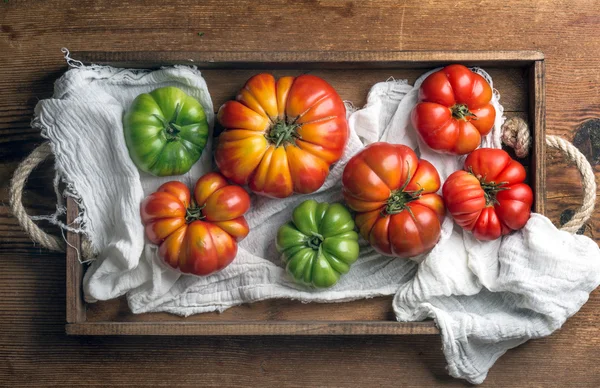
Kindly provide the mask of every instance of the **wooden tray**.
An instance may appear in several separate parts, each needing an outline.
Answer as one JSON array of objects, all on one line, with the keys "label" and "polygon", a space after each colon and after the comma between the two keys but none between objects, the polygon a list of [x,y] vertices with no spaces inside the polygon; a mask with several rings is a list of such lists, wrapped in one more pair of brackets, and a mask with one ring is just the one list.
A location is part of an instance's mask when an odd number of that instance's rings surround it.
[{"label": "wooden tray", "polygon": [[[452,63],[483,67],[493,78],[495,88],[500,91],[506,117],[519,116],[528,121],[533,132],[534,142],[531,157],[522,161],[528,170],[529,181],[534,191],[534,211],[544,214],[545,206],[545,108],[544,57],[542,53],[527,51],[477,51],[443,52],[417,51],[402,52],[316,52],[80,52],[72,55],[85,63],[106,64],[119,67],[150,68],[178,64],[196,65],[203,71],[216,109],[225,101],[234,97],[237,91],[252,74],[267,70],[278,76],[308,72],[323,77],[335,87],[343,99],[352,101],[358,107],[365,103],[369,88],[375,83],[389,78],[414,80],[426,70]],[[66,333],[74,335],[375,335],[437,334],[438,330],[432,321],[401,323],[396,321],[391,306],[391,296],[345,303],[323,304],[313,303],[307,304],[286,300],[272,300],[234,307],[222,313],[206,313],[184,318],[164,313],[131,314],[124,298],[91,304],[84,303],[81,288],[84,266],[79,263],[76,248],[80,247],[80,235],[68,232],[67,237],[70,246],[67,251],[67,318]],[[77,214],[77,204],[72,200],[68,200],[68,222],[73,222]]]}]

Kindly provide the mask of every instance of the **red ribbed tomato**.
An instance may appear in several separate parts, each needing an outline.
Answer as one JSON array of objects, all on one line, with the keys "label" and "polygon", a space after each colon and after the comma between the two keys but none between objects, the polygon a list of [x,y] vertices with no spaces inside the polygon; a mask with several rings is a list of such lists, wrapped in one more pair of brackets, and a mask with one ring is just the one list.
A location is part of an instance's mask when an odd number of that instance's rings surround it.
[{"label": "red ribbed tomato", "polygon": [[249,228],[244,216],[250,206],[250,198],[247,192],[239,186],[229,184],[221,174],[212,172],[203,176],[197,181],[192,198],[190,191],[185,184],[177,181],[168,182],[159,187],[157,191],[148,196],[141,204],[141,217],[145,227],[146,236],[153,243],[159,245],[159,254],[166,263],[182,272],[197,275],[207,275],[225,268],[232,262],[237,253],[237,242],[246,237],[249,232]]},{"label": "red ribbed tomato", "polygon": [[283,77],[276,81],[271,74],[258,74],[248,80],[234,101],[228,101],[219,109],[218,120],[225,130],[219,137],[215,155],[216,163],[223,175],[239,185],[248,185],[253,192],[263,195],[280,198],[289,196],[295,192],[304,194],[314,192],[322,186],[329,172],[330,165],[339,160],[343,153],[348,137],[348,128],[344,103],[334,89],[324,79],[311,75],[303,75],[296,77]]},{"label": "red ribbed tomato", "polygon": [[454,64],[446,67],[441,70],[431,74],[424,80],[419,90],[419,102],[412,111],[411,117],[412,123],[425,143],[431,148],[440,152],[463,155],[475,150],[481,144],[481,136],[487,135],[491,130],[494,124],[496,114],[495,109],[490,102],[492,98],[492,89],[486,80],[480,75],[473,72],[463,65]]},{"label": "red ribbed tomato", "polygon": [[533,198],[532,190],[527,184],[523,183],[526,177],[525,169],[520,163],[514,160],[504,150],[484,148],[475,150],[465,159],[464,170],[453,172],[445,182],[443,188],[443,195],[446,206],[457,224],[466,230],[471,231],[478,240],[494,240],[515,230],[521,229],[529,220]]},{"label": "red ribbed tomato", "polygon": [[445,216],[445,210],[442,198],[436,192],[440,186],[440,178],[434,166],[426,160],[419,160],[413,150],[406,146],[381,142],[369,145],[350,160],[344,170],[342,180],[344,198],[349,207],[357,212],[355,220],[361,234],[379,253],[406,258],[416,256],[433,248],[439,239],[441,232],[441,224]]}]

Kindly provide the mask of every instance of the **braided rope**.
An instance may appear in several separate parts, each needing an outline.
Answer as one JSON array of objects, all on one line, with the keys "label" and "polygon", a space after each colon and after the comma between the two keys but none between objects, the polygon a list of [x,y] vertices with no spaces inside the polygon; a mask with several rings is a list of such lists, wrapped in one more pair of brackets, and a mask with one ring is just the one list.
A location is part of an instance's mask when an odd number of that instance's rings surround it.
[{"label": "braided rope", "polygon": [[546,146],[560,150],[567,159],[575,163],[582,179],[582,187],[584,196],[582,205],[569,221],[563,225],[561,229],[573,233],[577,232],[593,214],[596,198],[596,184],[594,172],[587,158],[571,143],[557,136],[549,136],[546,136]]},{"label": "braided rope", "polygon": [[[13,214],[17,219],[25,231],[34,242],[52,251],[65,252],[66,245],[64,240],[46,233],[38,227],[27,213],[22,202],[22,197],[25,185],[28,178],[32,171],[52,153],[49,141],[39,146],[28,156],[22,161],[15,171],[9,189],[9,203]],[[84,239],[82,242],[82,254],[85,259],[92,259],[95,255],[89,241]]]},{"label": "braided rope", "polygon": [[[560,228],[573,234],[579,230],[593,214],[596,197],[596,183],[593,169],[585,156],[571,143],[557,136],[546,135],[546,146],[559,150],[565,158],[575,164],[582,178],[582,187],[584,195],[583,204],[570,220]],[[518,117],[514,117],[507,120],[502,127],[502,141],[507,145],[514,149],[517,156],[522,158],[528,155],[532,140],[527,123],[522,119]]]},{"label": "braided rope", "polygon": [[513,117],[506,120],[502,127],[502,142],[513,148],[517,157],[522,158],[526,157],[529,153],[531,145],[531,138],[527,123],[522,119],[518,117]]}]

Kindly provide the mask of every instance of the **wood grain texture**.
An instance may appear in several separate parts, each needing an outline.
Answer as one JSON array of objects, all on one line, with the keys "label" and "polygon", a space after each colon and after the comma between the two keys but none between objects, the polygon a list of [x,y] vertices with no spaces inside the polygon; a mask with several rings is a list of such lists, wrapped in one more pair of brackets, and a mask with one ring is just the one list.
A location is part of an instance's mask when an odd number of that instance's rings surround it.
[{"label": "wood grain texture", "polygon": [[271,336],[296,335],[306,336],[317,335],[424,335],[439,334],[439,330],[435,326],[433,321],[403,323],[397,322],[385,322],[361,321],[343,322],[311,321],[302,322],[294,321],[290,322],[236,321],[195,322],[186,320],[173,325],[173,322],[139,322],[135,323],[111,322],[95,322],[73,323],[66,325],[66,332],[70,335],[132,335],[169,336],[224,336],[239,335],[248,336],[267,335]]},{"label": "wood grain texture", "polygon": [[[84,266],[81,262],[80,256],[81,248],[81,235],[76,233],[67,232],[67,250],[65,255],[66,259],[67,272],[66,277],[66,319],[67,323],[79,323],[86,321],[86,310],[81,287],[83,276]],[[67,197],[67,224],[76,227],[80,226],[75,221],[79,212],[79,208],[73,198]]]},{"label": "wood grain texture", "polygon": [[533,206],[536,213],[546,214],[546,153],[545,136],[546,132],[545,109],[545,64],[543,60],[539,61],[535,61],[529,69],[529,104],[530,130],[533,138],[531,152],[533,156],[533,161],[529,170],[530,174],[529,179],[532,184],[534,192],[534,202]]},{"label": "wood grain texture", "polygon": [[224,68],[292,68],[296,67],[320,69],[335,68],[357,69],[374,67],[383,69],[414,68],[425,69],[450,63],[459,62],[469,66],[478,66],[495,67],[499,65],[527,67],[535,61],[544,60],[543,53],[536,51],[516,51],[465,50],[431,51],[420,50],[412,51],[328,51],[312,50],[310,51],[230,51],[201,52],[169,51],[163,52],[151,51],[107,52],[95,51],[74,52],[72,56],[85,63],[123,67],[156,68],[162,65],[196,65],[199,69]]},{"label": "wood grain texture", "polygon": [[[600,11],[595,0],[482,1],[333,1],[252,1],[184,0],[172,3],[135,0],[125,1],[82,2],[8,0],[0,5],[0,202],[6,204],[8,181],[18,162],[42,141],[37,131],[28,127],[37,100],[52,96],[52,84],[66,69],[59,47],[67,46],[74,51],[237,51],[462,50],[538,50],[545,53],[547,133],[573,139],[575,129],[600,115]],[[63,255],[52,254],[32,244],[5,207],[0,207],[0,383],[11,387],[34,386],[262,386],[465,386],[447,375],[438,336],[310,337],[241,338],[237,337],[153,337],[68,337],[64,335],[66,265]],[[587,304],[556,333],[547,338],[535,340],[506,353],[492,369],[483,387],[600,387],[600,368],[597,361],[600,333],[600,292],[595,290]],[[581,183],[574,167],[567,165],[556,151],[547,151],[547,213],[555,223],[566,209],[576,209],[581,202]],[[52,163],[46,162],[35,171],[26,188],[25,204],[34,215],[53,211]],[[596,212],[586,228],[587,234],[600,239],[600,212]]]},{"label": "wood grain texture", "polygon": [[131,314],[125,298],[87,305],[87,321],[92,323],[103,322],[122,322],[126,323],[141,322],[168,322],[177,323],[186,321],[202,323],[219,322],[230,323],[235,322],[239,324],[245,322],[290,322],[295,321],[300,323],[308,321],[383,321],[394,322],[394,313],[392,309],[392,296],[358,300],[353,302],[325,304],[321,303],[303,303],[296,301],[284,299],[278,300],[269,300],[233,307],[221,313],[216,312],[193,315],[185,318],[166,313]]}]

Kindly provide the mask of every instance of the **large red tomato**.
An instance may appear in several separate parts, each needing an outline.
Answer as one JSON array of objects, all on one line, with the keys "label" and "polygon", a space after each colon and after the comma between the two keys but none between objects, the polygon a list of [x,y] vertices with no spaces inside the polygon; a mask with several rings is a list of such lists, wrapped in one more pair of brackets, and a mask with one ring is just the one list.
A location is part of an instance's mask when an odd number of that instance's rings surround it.
[{"label": "large red tomato", "polygon": [[349,207],[357,212],[355,220],[361,234],[379,253],[406,258],[415,256],[431,249],[438,242],[441,232],[441,223],[446,215],[442,198],[436,192],[440,186],[440,178],[434,166],[426,160],[419,160],[413,150],[406,146],[381,142],[369,145],[350,160],[344,170],[342,180],[344,198]]},{"label": "large red tomato", "polygon": [[145,227],[146,236],[153,243],[159,245],[159,254],[167,264],[183,272],[198,275],[207,275],[224,268],[232,262],[237,253],[237,242],[243,239],[250,231],[244,216],[250,205],[250,198],[247,192],[239,186],[228,184],[223,176],[213,172],[203,176],[197,181],[192,198],[189,190],[185,184],[177,181],[168,182],[159,187],[157,191],[148,196],[141,204],[141,217]]},{"label": "large red tomato", "polygon": [[334,89],[324,79],[311,75],[303,75],[296,77],[283,77],[276,81],[271,74],[259,74],[249,79],[234,101],[229,101],[220,107],[217,118],[225,130],[219,137],[215,155],[216,162],[223,175],[239,185],[247,184],[253,192],[272,197],[283,198],[295,193],[311,193],[320,188],[328,175],[330,165],[339,160],[343,153],[348,137],[348,128],[344,103]]},{"label": "large red tomato", "polygon": [[419,90],[419,102],[412,111],[411,117],[412,123],[425,143],[431,148],[440,152],[463,155],[475,150],[480,144],[481,137],[488,134],[493,127],[496,114],[495,109],[490,102],[492,97],[492,90],[486,79],[462,65],[455,64],[446,67],[441,70],[431,74],[424,80]]},{"label": "large red tomato", "polygon": [[453,172],[445,182],[443,188],[443,197],[449,211],[452,215],[456,223],[466,230],[471,231],[476,238],[482,240],[493,240],[523,227],[530,217],[533,195],[531,188],[523,182],[526,176],[525,168],[518,162],[514,160],[504,150],[483,148],[475,150],[465,159],[464,170]]}]

